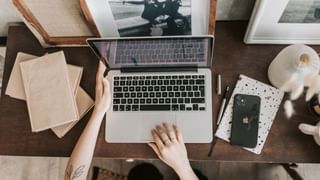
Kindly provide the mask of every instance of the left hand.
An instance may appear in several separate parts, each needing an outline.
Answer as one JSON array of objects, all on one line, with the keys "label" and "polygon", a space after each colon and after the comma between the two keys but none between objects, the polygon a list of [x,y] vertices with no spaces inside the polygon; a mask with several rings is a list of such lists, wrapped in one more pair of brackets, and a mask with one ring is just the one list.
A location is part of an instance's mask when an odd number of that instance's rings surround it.
[{"label": "left hand", "polygon": [[94,112],[99,113],[97,114],[103,115],[108,111],[111,105],[111,99],[112,99],[111,95],[111,91],[109,82],[107,79],[107,77],[104,77],[104,73],[106,69],[106,67],[100,60],[98,70],[96,76],[96,82],[95,101],[95,105]]}]

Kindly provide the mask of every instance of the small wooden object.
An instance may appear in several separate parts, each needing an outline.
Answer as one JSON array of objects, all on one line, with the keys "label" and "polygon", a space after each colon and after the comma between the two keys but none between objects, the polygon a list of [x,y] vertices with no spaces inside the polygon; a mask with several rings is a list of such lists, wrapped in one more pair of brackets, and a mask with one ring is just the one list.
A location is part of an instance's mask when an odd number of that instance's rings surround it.
[{"label": "small wooden object", "polygon": [[56,0],[52,1],[48,0],[44,0],[40,2],[35,0],[12,0],[13,4],[21,14],[26,24],[36,36],[42,45],[46,46],[49,45],[77,45],[86,44],[86,39],[90,37],[96,37],[100,35],[96,31],[92,31],[86,21],[82,13],[80,6],[80,2],[77,0],[70,0],[66,1],[62,0]]}]

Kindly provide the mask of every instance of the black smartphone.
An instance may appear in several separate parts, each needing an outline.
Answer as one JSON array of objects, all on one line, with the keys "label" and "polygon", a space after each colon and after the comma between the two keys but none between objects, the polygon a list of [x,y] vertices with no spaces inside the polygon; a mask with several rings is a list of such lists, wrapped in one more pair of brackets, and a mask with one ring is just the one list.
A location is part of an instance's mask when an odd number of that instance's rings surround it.
[{"label": "black smartphone", "polygon": [[235,145],[251,148],[255,148],[257,144],[258,132],[259,126],[260,106],[261,100],[259,96],[240,94],[236,94],[234,98],[233,112],[232,119],[232,124],[230,144]]}]

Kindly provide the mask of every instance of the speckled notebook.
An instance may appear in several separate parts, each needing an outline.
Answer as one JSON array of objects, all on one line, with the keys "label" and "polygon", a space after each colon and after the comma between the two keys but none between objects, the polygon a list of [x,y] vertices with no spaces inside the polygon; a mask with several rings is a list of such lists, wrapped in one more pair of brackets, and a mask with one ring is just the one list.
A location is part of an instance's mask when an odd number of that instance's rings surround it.
[{"label": "speckled notebook", "polygon": [[216,133],[216,137],[220,138],[230,143],[231,130],[232,122],[232,117],[234,98],[235,94],[242,94],[255,95],[261,97],[261,102],[259,122],[258,139],[256,148],[243,148],[256,154],[260,154],[262,150],[267,137],[271,127],[284,95],[282,91],[275,88],[271,86],[258,81],[248,77],[244,75],[240,75],[235,88],[229,101],[227,105],[223,116],[219,126]]}]

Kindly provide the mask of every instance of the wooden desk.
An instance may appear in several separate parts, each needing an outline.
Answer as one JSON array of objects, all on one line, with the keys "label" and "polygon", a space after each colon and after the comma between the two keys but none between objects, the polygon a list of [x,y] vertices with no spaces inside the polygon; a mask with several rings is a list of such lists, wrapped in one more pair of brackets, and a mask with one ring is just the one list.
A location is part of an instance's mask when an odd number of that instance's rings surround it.
[{"label": "wooden desk", "polygon": [[[95,76],[98,61],[89,48],[56,48],[42,49],[40,45],[26,27],[22,26],[10,27],[7,45],[7,50],[3,84],[3,88],[0,104],[0,155],[52,156],[70,156],[72,150],[77,140],[85,126],[90,115],[90,113],[81,120],[63,139],[59,139],[49,130],[38,133],[31,133],[31,131],[26,104],[22,101],[10,98],[4,94],[10,73],[13,66],[16,54],[20,51],[37,55],[42,55],[47,52],[53,52],[62,49],[64,50],[68,63],[83,66],[84,70],[81,86],[94,98]],[[299,162],[304,163],[320,162],[320,148],[313,141],[312,137],[304,135],[298,131],[298,124],[302,122],[311,123],[315,123],[308,111],[306,103],[301,100],[296,103],[297,114],[290,120],[285,119],[282,108],[278,113],[264,147],[263,151],[261,155],[255,155],[238,147],[234,147],[222,141],[218,141],[214,151],[213,157],[208,158],[207,155],[209,150],[210,144],[187,144],[187,147],[190,159],[197,160],[251,161],[260,162]],[[222,74],[222,78],[223,86],[228,85],[234,85],[239,74],[241,73],[267,83],[267,69],[270,62],[284,46],[262,45],[244,45],[242,41],[246,27],[247,22],[217,22],[214,64],[214,73],[218,72]],[[148,146],[144,144],[108,144],[104,142],[105,126],[103,122],[100,132],[95,153],[95,157],[122,158],[157,158]],[[220,99],[214,94],[214,123],[216,118]],[[320,47],[317,45],[316,49],[320,52]]]}]

